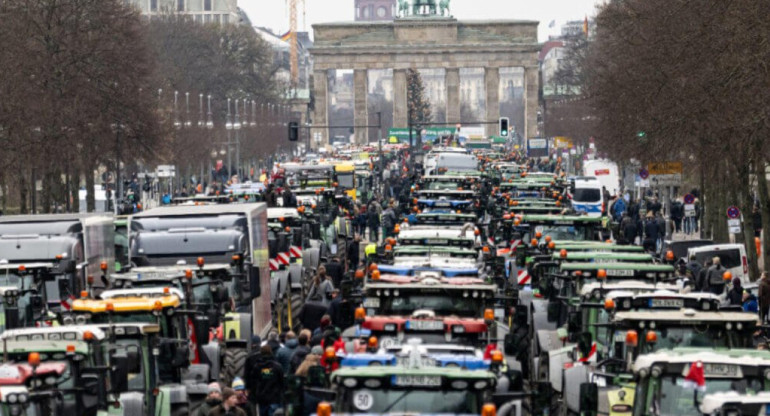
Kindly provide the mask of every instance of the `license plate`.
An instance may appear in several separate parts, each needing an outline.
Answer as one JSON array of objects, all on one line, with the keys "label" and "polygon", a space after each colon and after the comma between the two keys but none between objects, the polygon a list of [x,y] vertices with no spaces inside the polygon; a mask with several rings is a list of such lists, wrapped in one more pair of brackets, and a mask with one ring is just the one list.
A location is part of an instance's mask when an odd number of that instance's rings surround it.
[{"label": "license plate", "polygon": [[426,242],[426,244],[431,245],[444,245],[448,244],[448,240],[444,239],[427,239]]},{"label": "license plate", "polygon": [[650,299],[650,307],[655,308],[659,307],[664,308],[681,308],[685,305],[683,299]]},{"label": "license plate", "polygon": [[715,363],[704,363],[704,375],[708,376],[729,377],[740,377],[740,369],[738,365]]},{"label": "license plate", "polygon": [[444,325],[443,321],[426,321],[418,320],[416,321],[407,321],[406,328],[410,330],[417,330],[417,331],[421,330],[425,331],[440,330],[444,330]]},{"label": "license plate", "polygon": [[448,202],[436,202],[435,205],[437,207],[449,207],[451,204]]},{"label": "license plate", "polygon": [[630,277],[634,276],[634,271],[632,270],[615,270],[611,269],[606,271],[606,272],[608,276],[623,277]]},{"label": "license plate", "polygon": [[366,308],[379,308],[380,306],[380,299],[378,298],[365,298],[363,303],[363,307]]},{"label": "license plate", "polygon": [[407,375],[402,375],[400,376],[394,376],[393,384],[397,386],[412,386],[435,387],[441,387],[441,377],[437,376],[429,376]]},{"label": "license plate", "polygon": [[595,259],[594,262],[596,263],[600,263],[604,264],[609,263],[616,263],[619,261],[616,259]]},{"label": "license plate", "polygon": [[[434,359],[429,357],[420,357],[420,365],[423,367],[435,367],[436,363]],[[410,357],[406,356],[407,357],[397,357],[397,365],[403,366],[405,367],[409,366],[410,362]]]},{"label": "license plate", "polygon": [[156,272],[147,272],[143,273],[138,273],[137,276],[137,280],[148,279],[158,279],[164,277],[165,275],[164,273]]}]

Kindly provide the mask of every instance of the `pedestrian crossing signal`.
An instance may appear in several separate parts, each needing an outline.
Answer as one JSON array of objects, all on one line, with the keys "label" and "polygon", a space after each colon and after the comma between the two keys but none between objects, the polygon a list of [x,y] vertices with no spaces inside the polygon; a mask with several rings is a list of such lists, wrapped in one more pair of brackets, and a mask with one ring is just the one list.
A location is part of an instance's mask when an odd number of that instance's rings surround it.
[{"label": "pedestrian crossing signal", "polygon": [[509,118],[505,117],[500,117],[499,120],[499,135],[502,137],[508,137],[509,131]]},{"label": "pedestrian crossing signal", "polygon": [[288,125],[288,137],[289,141],[297,141],[299,137],[299,123],[297,122],[289,122]]}]

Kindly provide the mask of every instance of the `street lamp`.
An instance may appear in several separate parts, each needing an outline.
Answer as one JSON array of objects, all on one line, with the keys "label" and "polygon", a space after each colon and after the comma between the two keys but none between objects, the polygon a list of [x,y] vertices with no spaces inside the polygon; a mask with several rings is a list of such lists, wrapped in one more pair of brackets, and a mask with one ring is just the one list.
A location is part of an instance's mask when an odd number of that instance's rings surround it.
[{"label": "street lamp", "polygon": [[181,126],[181,122],[179,121],[178,108],[178,91],[174,91],[174,122],[173,124],[175,128],[179,129]]},{"label": "street lamp", "polygon": [[192,123],[190,119],[189,108],[189,100],[190,94],[191,93],[187,92],[185,93],[186,97],[186,116],[185,127],[188,128],[192,126]]},{"label": "street lamp", "polygon": [[211,109],[211,96],[210,93],[207,97],[208,101],[208,107],[207,118],[206,127],[209,129],[213,129],[214,125],[213,121],[213,117]]},{"label": "street lamp", "polygon": [[227,142],[226,144],[228,152],[227,151],[228,161],[227,168],[228,172],[228,176],[232,176],[232,160],[230,152],[231,136],[231,131],[233,127],[231,108],[231,100],[229,97],[227,100],[227,107],[226,122],[225,127],[227,131]]}]

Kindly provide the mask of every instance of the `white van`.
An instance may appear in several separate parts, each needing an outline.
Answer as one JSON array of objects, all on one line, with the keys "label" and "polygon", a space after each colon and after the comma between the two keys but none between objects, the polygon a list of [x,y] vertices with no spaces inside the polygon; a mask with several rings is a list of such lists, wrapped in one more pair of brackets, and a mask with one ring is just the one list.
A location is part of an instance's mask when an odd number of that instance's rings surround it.
[{"label": "white van", "polygon": [[574,178],[575,187],[572,196],[572,206],[575,211],[580,212],[585,212],[589,216],[594,217],[598,217],[602,215],[603,208],[605,203],[602,191],[602,184],[598,181],[596,177],[582,176]]},{"label": "white van", "polygon": [[717,244],[715,245],[710,245],[695,247],[688,249],[687,259],[689,260],[690,256],[694,254],[698,263],[702,265],[707,261],[715,257],[719,257],[722,266],[732,273],[733,278],[740,277],[742,285],[746,285],[750,283],[747,254],[744,245],[740,244]]},{"label": "white van", "polygon": [[601,184],[601,186],[605,187],[611,195],[618,195],[620,188],[620,179],[618,167],[616,163],[605,159],[585,160],[583,167],[583,175],[589,177],[595,177]]}]

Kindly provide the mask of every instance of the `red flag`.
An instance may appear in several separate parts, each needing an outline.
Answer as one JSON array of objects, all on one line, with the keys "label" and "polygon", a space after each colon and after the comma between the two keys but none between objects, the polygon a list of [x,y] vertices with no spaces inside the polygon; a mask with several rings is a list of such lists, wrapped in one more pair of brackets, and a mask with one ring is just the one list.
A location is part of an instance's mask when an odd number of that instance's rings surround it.
[{"label": "red flag", "polygon": [[588,34],[588,24],[589,26],[587,15],[584,19],[583,26],[583,32],[586,36],[587,38]]},{"label": "red flag", "polygon": [[683,386],[686,388],[695,389],[702,391],[706,390],[705,382],[704,367],[702,361],[697,361],[692,363],[690,368],[685,378]]}]

